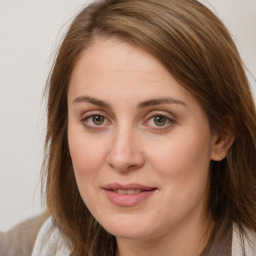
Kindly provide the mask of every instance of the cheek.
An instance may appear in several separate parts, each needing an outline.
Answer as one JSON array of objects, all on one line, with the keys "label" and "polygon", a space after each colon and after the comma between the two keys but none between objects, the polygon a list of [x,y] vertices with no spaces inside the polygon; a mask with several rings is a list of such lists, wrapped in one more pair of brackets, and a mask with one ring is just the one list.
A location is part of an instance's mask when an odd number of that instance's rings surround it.
[{"label": "cheek", "polygon": [[186,132],[183,131],[181,137],[178,133],[160,146],[162,147],[155,147],[154,152],[152,152],[151,156],[153,168],[158,171],[158,175],[161,176],[165,184],[166,191],[171,195],[175,194],[179,198],[190,198],[196,191],[198,192],[197,196],[205,192],[205,189],[207,189],[209,170],[211,150],[211,139],[208,130],[199,132],[195,130],[190,130]]},{"label": "cheek", "polygon": [[80,132],[75,130],[70,127],[68,134],[69,148],[71,156],[75,174],[78,184],[81,179],[87,181],[87,182],[98,174],[98,169],[99,171],[105,158],[105,153],[104,144],[102,140],[100,145],[94,140],[87,136],[84,132]]},{"label": "cheek", "polygon": [[155,159],[152,163],[154,169],[157,170],[158,177],[161,177],[163,193],[163,195],[156,205],[159,209],[161,205],[165,205],[166,210],[162,210],[162,214],[165,214],[166,219],[170,218],[170,212],[173,219],[179,220],[185,216],[189,216],[193,210],[197,208],[203,209],[204,205],[208,198],[210,153],[210,141],[208,136],[204,137],[204,139],[198,139],[198,136],[193,135],[191,132],[187,134],[183,133],[184,137],[177,136],[171,140],[160,148],[156,147],[152,155],[151,159]]}]

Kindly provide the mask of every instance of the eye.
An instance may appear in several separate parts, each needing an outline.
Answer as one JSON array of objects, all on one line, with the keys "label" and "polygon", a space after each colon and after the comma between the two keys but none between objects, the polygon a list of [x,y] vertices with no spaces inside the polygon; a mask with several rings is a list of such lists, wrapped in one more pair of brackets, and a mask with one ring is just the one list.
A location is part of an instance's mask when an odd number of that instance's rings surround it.
[{"label": "eye", "polygon": [[94,115],[87,116],[85,117],[81,120],[84,125],[84,126],[89,127],[101,126],[105,124],[106,124],[107,120],[103,115],[94,114]]},{"label": "eye", "polygon": [[172,124],[176,122],[171,118],[163,114],[156,114],[152,116],[151,116],[146,123],[148,125],[157,129],[157,128],[162,129],[167,128]]},{"label": "eye", "polygon": [[89,120],[90,118],[92,123],[93,121],[93,124],[98,125],[102,125],[105,121],[105,117],[104,117],[100,115],[94,115],[88,118]]},{"label": "eye", "polygon": [[156,126],[164,126],[168,120],[167,121],[167,117],[163,116],[158,115],[160,116],[155,116],[153,117],[153,121]]}]

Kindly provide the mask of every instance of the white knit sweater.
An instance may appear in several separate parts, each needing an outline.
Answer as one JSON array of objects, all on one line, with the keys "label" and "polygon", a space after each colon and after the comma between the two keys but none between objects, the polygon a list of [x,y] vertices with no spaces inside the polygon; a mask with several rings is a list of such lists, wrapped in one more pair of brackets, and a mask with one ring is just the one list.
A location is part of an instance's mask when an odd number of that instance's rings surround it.
[{"label": "white knit sweater", "polygon": [[[65,244],[65,242],[61,239],[61,235],[59,233],[57,229],[52,230],[52,223],[51,218],[48,218],[41,228],[38,234],[35,245],[33,251],[32,256],[70,256],[70,251]],[[245,228],[246,236],[243,238],[244,242],[246,256],[256,256],[256,233],[249,230]],[[243,256],[242,247],[242,242],[239,234],[239,230],[236,224],[233,225],[232,248],[232,256]],[[50,232],[50,237],[49,235]]]}]

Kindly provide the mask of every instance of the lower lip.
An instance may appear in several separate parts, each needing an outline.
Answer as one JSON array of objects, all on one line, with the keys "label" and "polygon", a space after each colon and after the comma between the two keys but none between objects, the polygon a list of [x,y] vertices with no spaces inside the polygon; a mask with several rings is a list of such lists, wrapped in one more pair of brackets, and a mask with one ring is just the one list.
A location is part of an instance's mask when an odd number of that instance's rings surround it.
[{"label": "lower lip", "polygon": [[134,194],[129,195],[125,194],[119,194],[111,190],[104,190],[107,196],[110,201],[118,206],[127,207],[129,207],[134,206],[138,204],[142,201],[150,197],[156,190],[156,189],[152,190],[142,191],[141,192]]}]

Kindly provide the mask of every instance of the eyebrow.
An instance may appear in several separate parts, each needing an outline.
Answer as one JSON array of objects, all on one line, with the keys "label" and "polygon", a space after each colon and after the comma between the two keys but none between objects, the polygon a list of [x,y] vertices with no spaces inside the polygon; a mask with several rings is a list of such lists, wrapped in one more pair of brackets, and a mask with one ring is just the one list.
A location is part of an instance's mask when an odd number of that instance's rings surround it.
[{"label": "eyebrow", "polygon": [[[187,105],[184,101],[176,99],[169,97],[165,98],[160,98],[144,101],[138,104],[138,109],[145,108],[150,106],[154,106],[164,104],[179,104],[184,106],[187,107]],[[82,96],[75,98],[75,100],[71,103],[79,103],[86,102],[102,107],[110,108],[110,104],[107,103],[101,100],[97,99],[93,97],[87,96]]]},{"label": "eyebrow", "polygon": [[86,96],[79,96],[81,97],[77,97],[73,102],[74,103],[78,103],[87,102],[92,104],[95,105],[103,107],[108,107],[109,109],[110,105],[109,104],[103,101],[92,97]]},{"label": "eyebrow", "polygon": [[161,98],[148,100],[143,102],[139,103],[138,108],[145,108],[151,106],[159,105],[164,104],[179,104],[184,106],[187,107],[187,105],[184,101],[176,99],[169,97],[165,98]]}]

